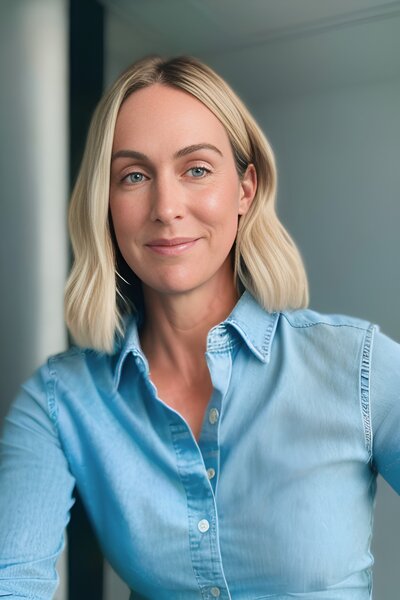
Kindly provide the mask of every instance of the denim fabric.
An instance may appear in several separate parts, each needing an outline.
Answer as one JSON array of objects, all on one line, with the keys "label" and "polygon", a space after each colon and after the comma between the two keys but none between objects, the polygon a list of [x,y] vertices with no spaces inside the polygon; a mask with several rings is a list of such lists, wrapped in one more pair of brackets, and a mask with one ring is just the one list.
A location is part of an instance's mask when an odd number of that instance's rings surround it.
[{"label": "denim fabric", "polygon": [[113,355],[75,348],[51,358],[23,387],[8,413],[1,441],[0,500],[0,597],[50,599],[58,583],[54,565],[64,543],[63,534],[73,502],[74,485],[79,489],[107,559],[131,589],[133,598],[191,600],[221,599],[244,600],[366,600],[371,598],[371,569],[373,562],[370,547],[377,471],[400,493],[400,346],[368,322],[344,315],[324,315],[307,309],[268,314],[246,291],[228,318],[208,333],[206,358],[214,387],[198,444],[182,416],[162,402],[149,378],[148,364],[140,347],[135,319],[129,319],[125,336]]}]

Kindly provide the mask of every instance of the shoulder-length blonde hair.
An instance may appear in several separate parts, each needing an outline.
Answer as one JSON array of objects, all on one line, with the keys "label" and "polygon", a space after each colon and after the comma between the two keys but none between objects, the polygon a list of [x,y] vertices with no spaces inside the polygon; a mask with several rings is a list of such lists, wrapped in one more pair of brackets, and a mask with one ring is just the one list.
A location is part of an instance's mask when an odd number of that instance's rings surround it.
[{"label": "shoulder-length blonde hair", "polygon": [[237,286],[248,290],[268,312],[305,307],[308,303],[308,282],[301,257],[293,241],[277,217],[275,209],[276,183],[276,167],[272,149],[259,127],[244,105],[224,80],[206,65],[191,57],[181,57],[165,60],[159,57],[148,57],[135,63],[123,73],[101,100],[94,113],[79,174],[72,195],[69,214],[70,235],[74,254],[74,261],[65,291],[65,312],[67,325],[75,341],[80,345],[109,353],[113,351],[116,335],[124,332],[124,315],[135,307],[132,295],[123,290],[124,279],[118,272],[120,256],[113,231],[109,210],[110,167],[115,124],[120,107],[127,97],[139,89],[158,83],[181,89],[199,99],[224,125],[230,140],[239,177],[243,175],[248,165],[254,163],[258,181],[257,191],[249,212],[240,218],[234,252],[234,277]]}]

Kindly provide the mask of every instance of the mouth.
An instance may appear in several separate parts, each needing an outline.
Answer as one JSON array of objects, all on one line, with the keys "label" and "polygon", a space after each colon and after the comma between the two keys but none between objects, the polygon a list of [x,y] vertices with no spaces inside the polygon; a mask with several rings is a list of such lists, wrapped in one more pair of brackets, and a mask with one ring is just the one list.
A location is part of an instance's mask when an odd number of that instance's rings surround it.
[{"label": "mouth", "polygon": [[175,255],[180,254],[193,247],[197,242],[201,238],[195,238],[179,237],[170,239],[164,238],[156,239],[149,242],[145,245],[149,250],[158,254],[165,255]]}]

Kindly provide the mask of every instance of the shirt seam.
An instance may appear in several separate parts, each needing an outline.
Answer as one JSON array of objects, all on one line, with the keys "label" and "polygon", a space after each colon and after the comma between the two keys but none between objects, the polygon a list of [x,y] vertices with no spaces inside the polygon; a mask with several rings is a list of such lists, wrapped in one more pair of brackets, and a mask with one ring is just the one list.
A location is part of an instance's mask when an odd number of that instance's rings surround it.
[{"label": "shirt seam", "polygon": [[55,357],[50,357],[47,364],[49,375],[50,376],[46,386],[47,396],[47,403],[48,407],[49,415],[58,434],[58,408],[56,402],[55,396],[56,376],[56,372],[54,367]]},{"label": "shirt seam", "polygon": [[284,317],[291,327],[300,329],[312,327],[318,325],[326,325],[330,327],[348,327],[366,332],[368,330],[368,326],[362,327],[361,325],[357,325],[350,323],[330,323],[323,320],[319,320],[314,322],[310,322],[303,324],[296,324],[291,321],[288,317],[286,313],[282,312],[282,316]]},{"label": "shirt seam", "polygon": [[360,405],[364,434],[364,440],[369,460],[372,461],[373,433],[371,423],[370,380],[371,378],[371,358],[375,325],[371,323],[365,333],[361,356],[359,377],[360,387]]},{"label": "shirt seam", "polygon": [[[70,468],[72,463],[71,457],[69,453],[62,442],[60,434],[60,427],[58,417],[58,406],[56,398],[56,394],[57,372],[55,368],[55,364],[57,359],[57,355],[49,357],[47,365],[50,377],[46,387],[47,389],[47,404],[50,418],[53,424],[57,438],[61,448],[65,455]],[[83,352],[79,350],[74,350],[74,354],[83,354]]]}]

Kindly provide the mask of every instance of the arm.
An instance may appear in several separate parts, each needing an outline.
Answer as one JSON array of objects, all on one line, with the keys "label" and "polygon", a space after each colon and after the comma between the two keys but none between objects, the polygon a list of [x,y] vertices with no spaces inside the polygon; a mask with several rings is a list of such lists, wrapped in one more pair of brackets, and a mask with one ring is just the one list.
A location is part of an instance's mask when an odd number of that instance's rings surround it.
[{"label": "arm", "polygon": [[378,331],[375,334],[372,348],[371,367],[371,410],[373,437],[373,459],[378,471],[393,488],[400,495],[400,344]]},{"label": "arm", "polygon": [[58,583],[58,576],[55,570],[55,563],[64,546],[64,530],[69,520],[69,512],[74,501],[72,497],[74,482],[58,438],[56,426],[56,407],[49,404],[48,395],[52,382],[46,365],[26,383],[12,405],[6,418],[0,442],[0,598],[43,600],[52,598]]}]

